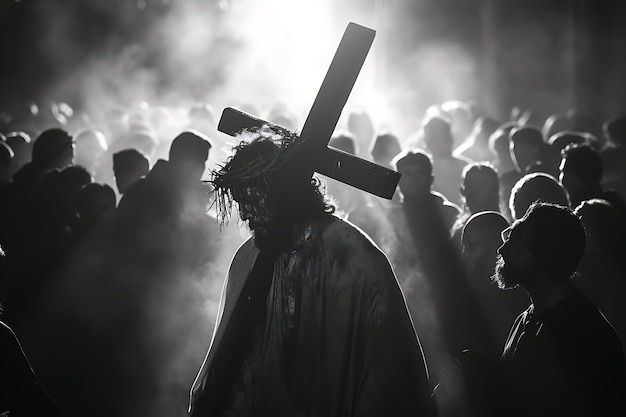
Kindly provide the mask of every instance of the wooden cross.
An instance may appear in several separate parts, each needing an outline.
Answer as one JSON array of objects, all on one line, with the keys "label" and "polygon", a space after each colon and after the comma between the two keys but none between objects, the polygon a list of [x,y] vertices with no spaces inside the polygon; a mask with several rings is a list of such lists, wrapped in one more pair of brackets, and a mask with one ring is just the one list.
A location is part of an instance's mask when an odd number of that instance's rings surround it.
[{"label": "wooden cross", "polygon": [[[391,199],[397,186],[400,176],[398,172],[357,157],[351,154],[327,146],[374,39],[375,31],[351,22],[347,27],[299,136],[307,144],[306,155],[311,163],[312,170],[362,190],[387,199]],[[218,127],[219,131],[234,136],[247,129],[254,128],[279,126],[228,106],[223,111]]]}]

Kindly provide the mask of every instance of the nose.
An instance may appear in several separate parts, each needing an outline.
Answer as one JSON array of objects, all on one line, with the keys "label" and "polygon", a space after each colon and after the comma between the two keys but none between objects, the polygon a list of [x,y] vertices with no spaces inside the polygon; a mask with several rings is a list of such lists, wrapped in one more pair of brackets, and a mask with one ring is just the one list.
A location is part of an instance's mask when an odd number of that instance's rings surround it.
[{"label": "nose", "polygon": [[250,206],[244,204],[240,204],[239,207],[239,214],[242,221],[247,221],[252,219],[253,218],[253,214],[252,210]]}]

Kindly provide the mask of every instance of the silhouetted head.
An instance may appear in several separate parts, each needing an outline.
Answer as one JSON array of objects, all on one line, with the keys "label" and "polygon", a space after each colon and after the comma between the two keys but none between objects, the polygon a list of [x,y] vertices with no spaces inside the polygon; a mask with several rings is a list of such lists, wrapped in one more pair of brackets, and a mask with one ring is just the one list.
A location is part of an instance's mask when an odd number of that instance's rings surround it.
[{"label": "silhouetted head", "polygon": [[16,157],[23,153],[23,157],[27,163],[30,159],[31,147],[31,138],[26,132],[20,131],[15,131],[7,134],[5,141],[13,150],[16,154]]},{"label": "silhouetted head", "polygon": [[548,117],[544,123],[542,129],[542,136],[547,140],[552,137],[556,134],[563,131],[570,131],[574,129],[574,125],[572,120],[570,116],[567,112],[558,112],[560,113],[555,113]]},{"label": "silhouetted head", "polygon": [[509,288],[519,285],[525,285],[538,279],[546,279],[556,283],[566,282],[573,276],[585,250],[585,232],[581,223],[571,210],[566,207],[547,203],[533,203],[524,216],[503,233],[503,244],[498,250],[499,257],[494,278],[501,288]]},{"label": "silhouetted head", "polygon": [[417,150],[407,150],[396,156],[392,161],[392,165],[401,175],[398,186],[404,200],[408,202],[416,202],[425,199],[430,193],[434,178],[431,158],[427,153]]},{"label": "silhouetted head", "polygon": [[396,135],[389,133],[382,133],[375,137],[370,150],[370,154],[372,157],[373,161],[382,166],[388,167],[395,156],[397,156],[402,150],[399,139]]},{"label": "silhouetted head", "polygon": [[521,218],[533,202],[537,201],[556,204],[564,206],[570,206],[569,198],[566,190],[553,176],[543,173],[532,173],[524,176],[513,186],[509,202],[509,207],[514,220]]},{"label": "silhouetted head", "polygon": [[358,111],[353,111],[348,115],[347,126],[348,130],[354,134],[357,142],[357,146],[368,146],[374,135],[374,124],[369,114],[366,111],[360,110]]},{"label": "silhouetted head", "polygon": [[272,123],[278,125],[291,131],[296,131],[298,128],[297,121],[297,117],[288,110],[287,106],[282,105],[278,105],[273,108],[270,112],[268,118]]},{"label": "silhouetted head", "polygon": [[79,217],[82,221],[88,224],[93,224],[106,215],[112,212],[116,206],[116,196],[114,190],[109,186],[105,184],[93,183],[89,183],[82,187],[78,193],[76,199],[76,210]]},{"label": "silhouetted head", "polygon": [[591,140],[588,134],[584,132],[568,131],[561,131],[551,136],[548,141],[549,145],[555,148],[560,152],[564,149],[571,144],[590,144]]},{"label": "silhouetted head", "polygon": [[201,133],[194,131],[185,131],[177,136],[170,145],[169,156],[169,162],[175,165],[179,169],[181,169],[192,178],[200,179],[205,169],[205,165],[208,158],[211,147],[211,143],[207,137]]},{"label": "silhouetted head", "polygon": [[471,134],[474,138],[476,143],[487,145],[489,141],[490,136],[499,128],[500,124],[497,120],[489,117],[479,117],[475,122]]},{"label": "silhouetted head", "polygon": [[461,237],[462,249],[462,255],[469,277],[487,281],[494,271],[497,254],[497,249],[502,245],[501,236],[502,231],[509,227],[509,223],[503,215],[498,212],[492,211],[484,211],[472,215],[464,225]]},{"label": "silhouetted head", "polygon": [[576,207],[582,200],[583,196],[591,192],[601,189],[600,184],[603,174],[603,167],[601,158],[598,152],[589,145],[579,145],[573,144],[567,146],[562,152],[562,160],[559,168],[560,170],[559,181],[566,189],[572,199],[572,205]]},{"label": "silhouetted head", "polygon": [[117,188],[120,194],[124,194],[127,189],[138,180],[146,175],[150,170],[148,158],[137,149],[126,149],[118,152],[113,155],[113,170]]},{"label": "silhouetted head", "polygon": [[43,179],[40,187],[41,195],[46,202],[51,204],[68,212],[74,212],[75,208],[76,197],[81,188],[93,181],[92,177],[88,170],[84,167],[79,165],[73,165],[60,170],[52,170],[47,173]]},{"label": "silhouetted head", "polygon": [[619,262],[624,263],[623,257],[626,246],[626,241],[624,241],[624,233],[626,233],[626,220],[621,212],[607,201],[603,199],[592,199],[581,202],[576,208],[574,212],[580,220],[584,227],[587,237],[587,251],[593,256],[598,252],[611,256]]},{"label": "silhouetted head", "polygon": [[152,158],[155,154],[156,149],[158,144],[155,132],[151,129],[131,129],[126,139],[126,146],[138,149],[140,151],[149,158]]},{"label": "silhouetted head", "polygon": [[341,130],[334,133],[329,142],[329,145],[335,148],[351,154],[356,155],[357,151],[357,147],[356,140],[354,136],[351,132],[347,131],[341,131]]},{"label": "silhouetted head", "polygon": [[247,223],[253,233],[255,244],[260,248],[284,248],[294,243],[293,226],[326,213],[333,213],[335,209],[328,201],[323,194],[320,181],[312,176],[313,172],[303,147],[303,142],[294,134],[282,129],[275,130],[264,128],[243,133],[239,136],[240,142],[234,149],[234,153],[220,169],[212,171],[212,183],[216,197],[218,214],[224,224],[230,216],[234,203],[237,203],[240,219]]},{"label": "silhouetted head", "polygon": [[470,133],[476,120],[471,104],[467,102],[456,100],[449,100],[442,103],[440,107],[443,115],[450,123],[450,128],[453,141],[453,148],[464,141]]},{"label": "silhouetted head", "polygon": [[108,149],[108,144],[105,136],[103,132],[94,128],[80,130],[74,137],[75,145],[75,163],[81,165],[88,167],[91,167]]},{"label": "silhouetted head", "polygon": [[450,156],[452,153],[454,139],[452,135],[450,122],[442,117],[438,116],[433,116],[433,117],[426,119],[423,125],[423,138],[428,151],[432,153],[433,156],[440,157]]},{"label": "silhouetted head", "polygon": [[626,114],[622,114],[606,121],[603,125],[603,131],[605,135],[607,140],[611,143],[616,146],[624,146],[626,143]]},{"label": "silhouetted head", "polygon": [[489,136],[489,148],[494,156],[496,156],[500,161],[512,163],[511,149],[509,136],[512,129],[517,126],[513,123],[509,123],[502,125],[494,131],[495,132]]},{"label": "silhouetted head", "polygon": [[161,106],[157,106],[150,108],[148,118],[150,125],[158,132],[171,126],[172,125],[174,116],[173,116],[171,111],[167,107]]},{"label": "silhouetted head", "polygon": [[30,136],[26,133],[21,131],[15,131],[6,135],[6,144],[10,146],[14,153],[14,156],[12,161],[11,176],[18,170],[26,164],[31,161],[32,145]]},{"label": "silhouetted head", "polygon": [[4,185],[10,181],[12,174],[12,164],[14,156],[14,153],[10,146],[5,143],[4,141],[0,141],[0,185]]},{"label": "silhouetted head", "polygon": [[215,115],[215,111],[211,105],[207,103],[199,102],[191,106],[188,113],[188,116],[191,122],[198,120],[206,121],[214,125],[216,119]]},{"label": "silhouetted head", "polygon": [[11,147],[3,141],[0,141],[0,169],[9,168],[15,155]]},{"label": "silhouetted head", "polygon": [[514,128],[510,133],[510,142],[512,158],[518,171],[522,173],[526,173],[530,167],[540,159],[540,152],[543,145],[543,138],[540,130],[534,127],[528,126]]},{"label": "silhouetted head", "polygon": [[74,142],[72,136],[65,130],[58,128],[54,128],[46,130],[40,134],[34,142],[32,150],[32,162],[40,166],[51,169],[59,168],[60,169],[72,164],[74,157]]},{"label": "silhouetted head", "polygon": [[460,192],[464,199],[466,205],[471,213],[476,213],[480,211],[499,211],[499,191],[500,185],[498,176],[492,164],[482,162],[469,164],[464,169],[462,175],[462,183]]}]

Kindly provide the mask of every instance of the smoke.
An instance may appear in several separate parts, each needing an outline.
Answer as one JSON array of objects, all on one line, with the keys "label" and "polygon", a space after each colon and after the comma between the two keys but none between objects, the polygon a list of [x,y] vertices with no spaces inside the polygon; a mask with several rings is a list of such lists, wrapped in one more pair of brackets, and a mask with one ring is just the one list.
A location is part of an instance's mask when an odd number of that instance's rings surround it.
[{"label": "smoke", "polygon": [[[472,97],[477,87],[475,62],[468,51],[451,41],[414,43],[409,25],[392,25],[396,19],[403,23],[402,8],[390,8],[384,20],[370,2],[364,6],[335,5],[332,1],[274,0],[109,2],[111,1],[35,2],[40,22],[36,52],[50,72],[43,95],[69,101],[96,120],[101,120],[111,107],[119,104],[132,108],[142,101],[182,111],[196,101],[206,101],[215,107],[253,105],[265,118],[275,106],[284,105],[302,121],[310,108],[347,23],[351,20],[380,31],[346,107],[369,110],[378,126],[385,125],[401,135],[416,128],[422,108],[448,99]],[[56,347],[45,353],[26,337],[36,367],[57,396],[71,403],[72,387],[87,390],[80,379],[99,380],[96,388],[109,389],[118,369],[121,387],[151,386],[144,392],[118,392],[117,404],[123,403],[123,396],[135,397],[132,404],[149,404],[160,411],[141,410],[137,415],[176,415],[185,411],[186,394],[209,342],[224,277],[230,260],[243,236],[231,228],[220,237],[221,246],[203,262],[184,256],[208,243],[182,235],[178,240],[161,242],[158,235],[143,240],[146,245],[162,243],[181,256],[158,271],[158,281],[144,272],[158,262],[108,245],[83,246],[76,256],[79,260],[58,276],[58,289],[50,293],[39,318],[32,323],[32,334],[40,332],[42,322],[47,325],[45,335],[34,337]],[[86,405],[95,394],[74,407],[85,415],[98,415]],[[416,314],[435,325],[433,310],[426,307]],[[70,360],[72,369],[57,369],[60,357]],[[110,410],[116,415],[131,414],[130,410]],[[180,224],[194,222],[181,213]],[[83,365],[91,361],[98,362],[92,370]],[[93,353],[93,345],[103,346]]]}]

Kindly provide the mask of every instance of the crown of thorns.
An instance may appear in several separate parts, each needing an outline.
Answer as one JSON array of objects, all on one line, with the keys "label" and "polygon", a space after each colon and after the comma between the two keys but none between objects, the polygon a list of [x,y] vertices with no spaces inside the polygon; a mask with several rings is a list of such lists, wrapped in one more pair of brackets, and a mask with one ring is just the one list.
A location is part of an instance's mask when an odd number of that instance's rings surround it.
[{"label": "crown of thorns", "polygon": [[289,176],[295,175],[297,171],[291,172],[286,166],[295,167],[295,157],[303,151],[302,141],[297,134],[276,126],[245,130],[237,136],[238,143],[232,148],[233,154],[229,156],[224,164],[220,164],[217,169],[212,170],[210,183],[213,187],[213,194],[219,221],[223,226],[231,216],[235,200],[247,195],[247,189],[252,188],[269,192],[278,188],[289,180]]}]

